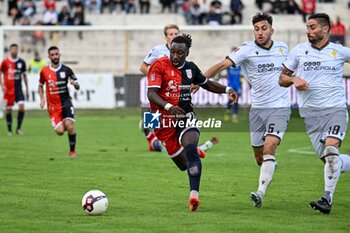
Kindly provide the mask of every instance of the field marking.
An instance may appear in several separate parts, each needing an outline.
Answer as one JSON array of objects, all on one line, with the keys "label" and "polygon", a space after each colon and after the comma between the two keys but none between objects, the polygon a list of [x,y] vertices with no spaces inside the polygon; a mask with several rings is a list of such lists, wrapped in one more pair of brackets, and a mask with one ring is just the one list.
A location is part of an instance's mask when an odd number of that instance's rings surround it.
[{"label": "field marking", "polygon": [[309,147],[301,147],[299,148],[290,149],[286,152],[292,153],[303,154],[314,154],[317,152],[311,151],[309,150],[313,148]]}]

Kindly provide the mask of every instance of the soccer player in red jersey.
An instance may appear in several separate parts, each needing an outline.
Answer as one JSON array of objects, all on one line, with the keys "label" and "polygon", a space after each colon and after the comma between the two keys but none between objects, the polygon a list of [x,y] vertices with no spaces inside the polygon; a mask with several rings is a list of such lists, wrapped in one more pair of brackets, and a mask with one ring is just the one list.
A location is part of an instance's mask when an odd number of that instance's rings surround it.
[{"label": "soccer player in red jersey", "polygon": [[67,131],[69,140],[70,150],[69,154],[72,158],[76,156],[75,148],[76,142],[76,133],[74,125],[75,120],[74,117],[74,110],[69,93],[68,86],[69,82],[76,90],[80,90],[80,86],[75,75],[71,69],[63,64],[60,63],[60,55],[59,49],[55,46],[53,46],[48,49],[48,56],[52,64],[47,65],[40,73],[39,87],[38,90],[40,97],[40,107],[44,108],[45,103],[44,92],[44,84],[46,87],[46,94],[48,110],[52,125],[55,131],[59,136],[63,135],[65,131]]},{"label": "soccer player in red jersey", "polygon": [[192,42],[191,36],[184,34],[173,39],[171,43],[170,52],[170,58],[166,57],[160,58],[152,64],[148,73],[148,98],[150,102],[151,111],[159,115],[162,120],[164,119],[169,122],[176,123],[177,126],[172,125],[167,127],[161,123],[160,128],[156,128],[154,132],[159,140],[161,140],[169,155],[180,170],[183,171],[187,170],[190,185],[189,210],[196,211],[200,203],[198,196],[202,166],[197,150],[197,146],[199,139],[199,129],[195,126],[187,127],[186,121],[193,121],[195,117],[192,106],[190,88],[191,84],[196,84],[211,92],[218,93],[227,93],[231,95],[234,100],[233,103],[237,101],[237,93],[230,88],[213,81],[207,79],[193,62],[186,61]]},{"label": "soccer player in red jersey", "polygon": [[[25,61],[18,57],[18,44],[11,44],[9,49],[10,53],[9,57],[2,61],[0,69],[0,84],[4,94],[4,98],[6,109],[6,117],[8,129],[8,136],[12,135],[12,108],[15,102],[18,104],[19,108],[17,119],[17,126],[16,133],[19,135],[23,135],[21,128],[25,112],[24,103],[25,99],[22,88],[22,80],[24,81],[26,89],[26,98],[29,99],[28,82],[26,71],[26,65]],[[1,73],[5,74],[4,75],[3,82],[1,77]]]}]

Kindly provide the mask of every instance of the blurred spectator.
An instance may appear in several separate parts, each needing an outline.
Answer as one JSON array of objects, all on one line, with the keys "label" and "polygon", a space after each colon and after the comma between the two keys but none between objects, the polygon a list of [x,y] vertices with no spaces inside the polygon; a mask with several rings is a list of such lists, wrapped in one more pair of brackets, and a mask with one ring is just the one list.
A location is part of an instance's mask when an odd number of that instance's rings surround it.
[{"label": "blurred spectator", "polygon": [[38,51],[35,51],[34,56],[34,57],[29,63],[29,70],[28,70],[30,74],[40,74],[41,70],[45,67],[46,63],[44,60],[42,60]]},{"label": "blurred spectator", "polygon": [[132,13],[136,13],[136,9],[135,0],[126,0],[125,9],[125,10],[127,14]]},{"label": "blurred spectator", "polygon": [[316,0],[302,0],[302,8],[303,20],[305,24],[307,20],[307,16],[315,13],[316,7]]},{"label": "blurred spectator", "polygon": [[36,8],[35,1],[33,0],[22,0],[21,9],[22,14],[27,17],[33,17],[36,13]]},{"label": "blurred spectator", "polygon": [[330,38],[331,42],[342,44],[344,46],[346,45],[345,41],[346,33],[346,29],[345,25],[341,22],[341,20],[339,16],[337,16],[336,22],[331,24],[331,34]]},{"label": "blurred spectator", "polygon": [[51,5],[45,13],[44,12],[43,21],[44,25],[57,25],[58,21],[58,14],[54,7],[52,6]]},{"label": "blurred spectator", "polygon": [[[20,31],[20,41],[21,47],[20,45],[21,51],[22,53],[26,51],[26,52],[30,53],[32,50],[32,42],[33,44],[32,36],[32,32],[30,31]],[[22,18],[21,25],[23,26],[27,26],[31,25],[29,17],[26,17],[26,16]]]},{"label": "blurred spectator", "polygon": [[118,4],[120,7],[120,12],[124,12],[125,11],[125,7],[126,3],[127,0],[111,0],[111,9],[110,13],[115,12],[113,11],[118,12]]},{"label": "blurred spectator", "polygon": [[164,13],[166,8],[168,8],[168,12],[171,13],[172,11],[172,5],[174,2],[174,0],[160,0],[161,6],[162,6],[161,13]]},{"label": "blurred spectator", "polygon": [[263,6],[264,0],[256,0],[255,3],[259,10],[261,11],[263,8]]},{"label": "blurred spectator", "polygon": [[190,4],[190,0],[184,0],[183,5],[182,3],[182,8],[183,14],[185,18],[187,24],[190,24],[191,23],[191,19]]},{"label": "blurred spectator", "polygon": [[67,6],[62,6],[62,8],[58,16],[58,20],[59,24],[64,26],[71,25],[73,24],[73,20]]},{"label": "blurred spectator", "polygon": [[[41,43],[41,47],[40,51],[43,51],[46,46],[46,41],[44,31],[40,30],[36,30],[32,33],[33,43],[35,47],[35,50],[38,50],[39,43]],[[40,26],[44,25],[42,21],[38,21],[35,25]]]},{"label": "blurred spectator", "polygon": [[140,13],[142,14],[144,13],[148,14],[150,9],[150,0],[139,0]]},{"label": "blurred spectator", "polygon": [[100,0],[86,0],[85,3],[86,8],[88,9],[90,13],[92,12],[96,12],[100,14],[101,13],[102,1]]},{"label": "blurred spectator", "polygon": [[222,23],[222,18],[223,14],[222,9],[222,5],[221,1],[217,0],[213,0],[210,4],[209,12],[207,16],[207,20],[209,25],[214,25],[212,26],[221,25]]},{"label": "blurred spectator", "polygon": [[54,0],[44,0],[44,6],[46,10],[50,10],[48,9],[53,8],[55,11],[56,9],[56,1]]},{"label": "blurred spectator", "polygon": [[[231,0],[230,4],[231,16],[231,24],[237,24],[235,23],[242,24],[242,10],[244,7],[244,6],[241,0]],[[236,17],[238,17],[238,21],[236,21]]]},{"label": "blurred spectator", "polygon": [[193,25],[197,25],[202,24],[202,20],[201,17],[203,12],[200,4],[198,0],[192,0],[190,6],[191,24]]},{"label": "blurred spectator", "polygon": [[300,13],[300,9],[298,5],[295,1],[296,0],[288,0],[288,2],[286,6],[286,13],[289,14],[293,14]]},{"label": "blurred spectator", "polygon": [[17,0],[9,0],[8,3],[8,17],[9,15],[12,19],[12,25],[17,25],[15,24],[21,20],[19,19],[23,16],[22,15],[19,9],[17,4]]}]

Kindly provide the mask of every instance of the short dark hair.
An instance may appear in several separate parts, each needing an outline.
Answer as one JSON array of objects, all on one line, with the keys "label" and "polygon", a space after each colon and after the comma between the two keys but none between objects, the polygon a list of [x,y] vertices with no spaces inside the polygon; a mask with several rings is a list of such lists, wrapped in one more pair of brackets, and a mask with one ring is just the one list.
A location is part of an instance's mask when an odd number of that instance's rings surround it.
[{"label": "short dark hair", "polygon": [[14,43],[10,45],[9,48],[15,47],[18,48],[18,44]]},{"label": "short dark hair", "polygon": [[253,16],[252,21],[252,23],[253,25],[258,22],[265,21],[265,20],[272,26],[273,21],[272,16],[266,13],[257,13],[257,14]]},{"label": "short dark hair", "polygon": [[52,46],[48,48],[48,53],[50,53],[50,51],[54,50],[58,50],[60,49],[56,46]]},{"label": "short dark hair", "polygon": [[190,34],[184,34],[183,32],[183,34],[176,37],[172,40],[171,44],[174,43],[185,43],[185,44],[188,50],[192,45],[192,39]]},{"label": "short dark hair", "polygon": [[311,15],[307,18],[309,19],[307,20],[314,19],[322,26],[328,26],[330,31],[331,26],[330,19],[329,15],[325,13],[316,13]]}]

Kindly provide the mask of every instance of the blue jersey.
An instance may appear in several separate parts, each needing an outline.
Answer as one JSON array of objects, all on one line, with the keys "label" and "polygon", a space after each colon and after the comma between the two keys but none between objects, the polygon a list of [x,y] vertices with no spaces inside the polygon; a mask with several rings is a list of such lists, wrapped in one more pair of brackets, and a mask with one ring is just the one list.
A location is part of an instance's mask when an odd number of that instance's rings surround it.
[{"label": "blue jersey", "polygon": [[241,91],[240,72],[240,66],[235,67],[231,66],[227,69],[227,72],[228,86],[234,89],[239,95]]}]

